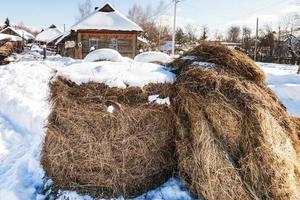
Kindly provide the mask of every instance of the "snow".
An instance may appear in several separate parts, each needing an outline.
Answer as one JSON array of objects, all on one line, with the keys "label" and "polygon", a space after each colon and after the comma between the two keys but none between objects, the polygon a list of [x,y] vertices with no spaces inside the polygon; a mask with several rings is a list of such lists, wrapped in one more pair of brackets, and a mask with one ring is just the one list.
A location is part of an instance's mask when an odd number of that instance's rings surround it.
[{"label": "snow", "polygon": [[297,74],[298,66],[292,65],[284,65],[269,63],[258,63],[258,64],[264,71],[267,75],[267,81],[268,85],[275,93],[287,108],[288,112],[293,115],[300,116],[300,75]]},{"label": "snow", "polygon": [[11,27],[8,27],[0,31],[0,33],[4,32],[5,30],[10,29],[14,32],[18,34],[18,36],[27,40],[33,40],[34,38],[34,36],[28,32],[24,30],[15,28],[10,26]]},{"label": "snow", "polygon": [[55,27],[56,28],[50,28],[50,27],[46,29],[37,35],[36,38],[37,41],[49,43],[55,40],[61,36],[63,35],[61,34],[63,34],[61,30]]},{"label": "snow", "polygon": [[100,83],[104,83],[110,87],[126,88],[127,87],[142,87],[150,83],[173,83],[175,80],[175,74],[174,74],[163,67],[159,65],[150,63],[134,62],[117,62],[103,61],[101,62],[89,62],[77,63],[64,68],[58,71],[58,75],[64,76],[79,85],[91,81]]},{"label": "snow", "polygon": [[180,59],[184,60],[188,60],[192,61],[196,59],[196,57],[194,56],[185,56]]},{"label": "snow", "polygon": [[20,200],[31,199],[35,199],[43,185],[44,172],[40,165],[39,156],[44,135],[44,127],[46,124],[46,120],[50,110],[50,106],[47,102],[48,94],[48,83],[54,72],[54,68],[63,66],[65,64],[61,61],[21,61],[18,63],[13,63],[4,66],[0,66],[0,147],[0,191],[1,197],[10,197],[7,199],[16,199]]},{"label": "snow", "polygon": [[0,33],[0,40],[7,40],[16,41],[14,42],[18,41],[22,41],[22,38],[21,37],[12,35]]},{"label": "snow", "polygon": [[148,52],[144,52],[140,54],[137,55],[134,59],[134,61],[139,62],[148,62],[148,63],[152,62],[169,63],[172,61],[172,58],[167,54],[160,52],[150,51]]},{"label": "snow", "polygon": [[100,30],[121,31],[129,31],[142,32],[143,30],[141,27],[129,19],[114,8],[109,4],[105,4],[109,6],[115,11],[111,12],[104,12],[100,11],[101,7],[96,10],[86,17],[82,19],[76,23],[72,26],[71,26],[70,30],[66,32],[63,36],[58,42],[60,41],[71,33],[71,31],[86,30],[86,29],[91,30]]},{"label": "snow", "polygon": [[151,103],[156,103],[161,105],[166,104],[166,105],[170,105],[170,99],[169,97],[163,98],[165,99],[159,98],[159,95],[151,95],[148,97],[148,101]]},{"label": "snow", "polygon": [[199,66],[206,68],[212,68],[216,67],[216,64],[215,63],[207,62],[194,62],[191,64]]},{"label": "snow", "polygon": [[107,110],[109,113],[113,113],[115,108],[111,105],[109,106],[108,106]]},{"label": "snow", "polygon": [[91,52],[84,58],[85,63],[86,62],[103,61],[123,62],[122,61],[123,57],[121,55],[118,51],[112,49],[104,48],[102,49],[98,49]]},{"label": "snow", "polygon": [[[17,55],[17,61],[8,65],[0,66],[0,199],[4,197],[10,200],[43,200],[47,197],[42,194],[43,187],[48,187],[49,180],[46,185],[44,177],[45,173],[40,165],[40,153],[45,134],[45,127],[49,113],[51,108],[47,100],[49,96],[48,84],[59,75],[63,75],[79,84],[89,81],[95,81],[107,84],[112,87],[115,86],[123,88],[130,86],[137,86],[141,87],[152,82],[174,82],[176,77],[164,67],[156,64],[138,62],[130,60],[119,62],[101,61],[103,62],[86,62],[58,56],[50,56],[45,60],[27,53]],[[261,68],[267,73],[267,79],[269,87],[278,95],[288,109],[289,113],[300,116],[300,76],[296,74],[297,70],[297,66],[291,65],[281,65],[265,63],[258,63]],[[170,200],[190,200],[195,198],[187,191],[185,186],[178,178],[172,178],[160,187],[136,198],[135,200],[153,199]],[[73,191],[62,191],[59,192],[59,200],[69,199],[72,200],[93,200],[93,198],[86,196],[82,196]],[[170,98],[160,98],[159,95],[151,95],[148,99],[150,103],[161,103],[170,105]],[[110,105],[107,111],[114,112],[114,106]],[[124,200],[121,196],[118,200]]]}]

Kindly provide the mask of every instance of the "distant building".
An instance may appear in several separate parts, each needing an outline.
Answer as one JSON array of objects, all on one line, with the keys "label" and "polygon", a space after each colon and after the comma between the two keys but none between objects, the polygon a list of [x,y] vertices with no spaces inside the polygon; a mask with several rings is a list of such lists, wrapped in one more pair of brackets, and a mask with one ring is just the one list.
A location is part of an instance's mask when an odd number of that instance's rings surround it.
[{"label": "distant building", "polygon": [[39,33],[36,37],[36,42],[40,43],[41,44],[47,44],[47,46],[52,47],[54,47],[57,41],[63,34],[63,32],[58,28],[54,25],[51,25],[51,26],[44,30]]},{"label": "distant building", "polygon": [[0,33],[11,35],[17,36],[21,38],[26,42],[24,43],[32,43],[34,41],[35,37],[30,33],[24,30],[16,28],[10,26],[8,27],[7,27],[0,31]]},{"label": "distant building", "polygon": [[138,34],[142,32],[142,28],[112,7],[110,4],[107,4],[101,8],[95,8],[95,11],[88,16],[79,21],[72,26],[69,31],[62,36],[57,42],[58,46],[58,50],[61,55],[71,57],[78,59],[82,59],[89,53],[91,49],[108,48],[114,49],[120,52],[120,54],[124,56],[133,58],[137,53],[137,38]]}]

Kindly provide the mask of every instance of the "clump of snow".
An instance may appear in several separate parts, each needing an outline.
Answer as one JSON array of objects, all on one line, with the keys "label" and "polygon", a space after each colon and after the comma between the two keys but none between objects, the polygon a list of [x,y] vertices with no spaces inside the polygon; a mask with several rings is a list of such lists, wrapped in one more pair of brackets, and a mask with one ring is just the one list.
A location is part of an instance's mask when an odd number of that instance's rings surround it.
[{"label": "clump of snow", "polygon": [[185,56],[180,59],[184,60],[188,60],[192,61],[196,59],[196,57],[194,56]]},{"label": "clump of snow", "polygon": [[176,75],[159,65],[150,63],[130,62],[114,62],[105,61],[101,62],[87,62],[75,64],[62,68],[57,74],[67,78],[79,85],[91,81],[100,83],[104,83],[110,87],[126,88],[127,87],[143,87],[150,83],[172,83],[176,80]]},{"label": "clump of snow", "polygon": [[157,52],[151,51],[149,52],[144,52],[140,54],[137,55],[134,59],[134,61],[139,62],[144,62],[151,63],[155,62],[164,63],[170,63],[172,60],[172,58],[167,54],[161,52]]},{"label": "clump of snow", "polygon": [[115,108],[111,105],[109,106],[108,106],[107,110],[109,113],[113,113]]},{"label": "clump of snow", "polygon": [[207,62],[194,62],[191,64],[199,66],[206,68],[215,68],[216,66],[216,64],[215,63]]},{"label": "clump of snow", "polygon": [[100,49],[94,50],[87,55],[84,59],[85,62],[105,61],[122,62],[123,58],[119,52],[115,50],[106,48],[102,48],[104,49]]},{"label": "clump of snow", "polygon": [[151,103],[156,103],[161,105],[166,104],[166,105],[170,105],[170,99],[169,97],[165,98],[161,99],[163,98],[159,98],[159,95],[151,95],[148,97],[148,101]]}]

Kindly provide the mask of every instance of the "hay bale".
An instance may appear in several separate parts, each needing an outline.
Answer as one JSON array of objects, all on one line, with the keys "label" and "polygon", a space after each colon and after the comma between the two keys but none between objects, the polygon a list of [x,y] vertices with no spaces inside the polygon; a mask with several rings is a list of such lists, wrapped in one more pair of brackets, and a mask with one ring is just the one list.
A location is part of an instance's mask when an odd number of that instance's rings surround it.
[{"label": "hay bale", "polygon": [[216,64],[215,70],[221,72],[225,72],[231,75],[246,79],[255,82],[260,85],[265,85],[265,76],[263,71],[256,65],[254,61],[247,56],[241,52],[236,50],[230,49],[222,45],[214,45],[203,43],[192,50],[186,53],[180,58],[176,60],[172,63],[174,69],[178,70],[179,74],[188,69],[188,66],[195,64],[195,62],[208,62]]},{"label": "hay bale", "polygon": [[300,138],[300,117],[291,116],[290,118],[296,129],[298,133],[298,137]]},{"label": "hay bale", "polygon": [[[48,176],[53,179],[56,189],[68,189],[98,197],[117,197],[121,195],[125,197],[134,197],[159,186],[171,177],[176,167],[175,150],[175,118],[174,113],[168,105],[148,104],[148,95],[158,94],[171,97],[173,93],[172,86],[167,84],[153,84],[142,88],[131,88],[125,89],[109,88],[105,84],[93,83],[88,83],[79,86],[62,78],[58,78],[55,82],[50,85],[53,108],[48,120],[47,135],[42,149],[41,162]],[[116,109],[110,114],[107,109],[111,105]]]},{"label": "hay bale", "polygon": [[[266,86],[259,82],[239,77],[235,74],[217,69],[208,69],[189,65],[179,76],[176,83],[177,97],[178,106],[177,111],[181,116],[183,122],[185,139],[178,141],[179,167],[180,172],[190,186],[193,191],[207,199],[300,199],[300,176],[299,142],[295,131],[283,106]],[[181,147],[188,141],[191,145],[188,152]],[[194,165],[186,165],[190,161]],[[219,149],[217,154],[215,149]],[[219,187],[211,187],[215,185]]]},{"label": "hay bale", "polygon": [[[207,199],[298,199],[300,195],[300,154],[299,141],[295,129],[290,120],[285,108],[265,83],[265,76],[256,64],[240,52],[221,46],[215,46],[204,44],[189,52],[172,64],[179,74],[175,85],[177,96],[175,100],[180,121],[180,134],[181,138],[177,143],[179,172],[193,191]],[[215,64],[212,68],[195,62],[210,62]]]}]

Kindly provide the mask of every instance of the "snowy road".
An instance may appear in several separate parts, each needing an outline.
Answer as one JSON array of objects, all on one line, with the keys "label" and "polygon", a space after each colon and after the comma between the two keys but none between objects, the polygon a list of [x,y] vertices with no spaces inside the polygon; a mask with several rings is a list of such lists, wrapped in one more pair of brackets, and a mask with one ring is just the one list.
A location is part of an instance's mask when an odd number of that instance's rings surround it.
[{"label": "snowy road", "polygon": [[[55,71],[77,61],[65,58],[51,57],[44,61],[34,59],[30,57],[23,57],[20,62],[15,63],[5,66],[0,66],[0,194],[1,200],[29,200],[37,199],[42,200],[45,196],[39,194],[44,184],[43,180],[44,172],[39,163],[39,156],[41,147],[45,132],[44,128],[50,107],[47,101],[48,95],[48,84]],[[269,87],[276,93],[283,102],[291,114],[300,116],[300,76],[296,75],[297,67],[290,65],[282,65],[259,63],[262,69],[267,73],[268,83]],[[177,179],[172,179],[161,187],[142,196],[136,199],[163,199],[167,200],[184,199],[193,199]],[[66,197],[73,200],[78,199],[92,199],[89,197],[79,197],[75,192],[63,192],[61,198]],[[156,69],[155,73],[160,72]]]}]

